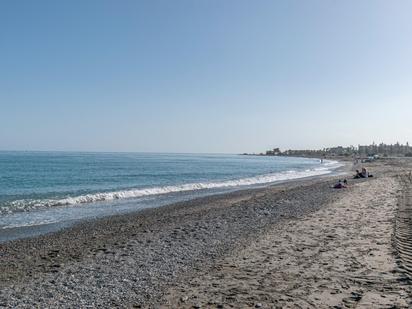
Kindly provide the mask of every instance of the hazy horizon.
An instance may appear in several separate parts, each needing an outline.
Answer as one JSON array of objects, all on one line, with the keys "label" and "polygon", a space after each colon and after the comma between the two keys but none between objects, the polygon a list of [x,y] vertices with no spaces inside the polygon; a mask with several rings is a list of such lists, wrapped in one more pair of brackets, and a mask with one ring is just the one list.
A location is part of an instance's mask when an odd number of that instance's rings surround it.
[{"label": "hazy horizon", "polygon": [[410,21],[412,2],[362,1],[333,2],[329,1],[181,1],[71,1],[1,2],[0,7],[0,150],[43,151],[210,153],[227,153],[260,152],[276,147],[283,149],[321,149],[326,147],[378,143],[412,142],[412,126],[410,119],[412,112],[412,25]]},{"label": "hazy horizon", "polygon": [[[40,150],[36,149],[0,149],[0,152],[56,152],[79,153],[125,153],[148,154],[188,154],[211,155],[225,155],[242,154],[246,153],[251,154],[256,154],[265,153],[265,151],[275,149],[273,148],[278,148],[282,151],[291,150],[321,150],[329,148],[342,146],[343,147],[353,147],[357,148],[359,146],[371,146],[374,142],[371,143],[362,144],[356,145],[342,145],[338,144],[317,148],[280,148],[275,146],[266,148],[258,151],[246,152],[245,151],[241,152],[182,152],[158,151],[119,151],[113,150],[109,151],[103,150],[62,150],[44,149]],[[397,141],[401,145],[405,145],[408,141],[404,143]],[[384,143],[383,144],[394,145],[397,143]],[[374,144],[378,145],[381,143],[376,143]]]}]

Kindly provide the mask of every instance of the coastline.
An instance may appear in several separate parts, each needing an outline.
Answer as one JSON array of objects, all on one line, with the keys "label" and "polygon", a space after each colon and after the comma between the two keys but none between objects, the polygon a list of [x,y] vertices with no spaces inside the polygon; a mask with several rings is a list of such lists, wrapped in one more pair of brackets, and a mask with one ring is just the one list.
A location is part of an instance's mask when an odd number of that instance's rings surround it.
[{"label": "coastline", "polygon": [[[19,212],[9,214],[13,220],[23,213],[26,218],[23,226],[18,220],[17,226],[12,220],[4,224],[3,228],[0,223],[0,244],[10,241],[31,237],[37,237],[45,234],[58,232],[60,230],[74,226],[83,222],[92,222],[101,218],[122,215],[126,215],[138,213],[145,209],[169,206],[186,201],[195,200],[214,195],[223,196],[226,194],[238,191],[258,189],[278,185],[327,177],[331,177],[347,173],[350,167],[347,162],[339,161],[331,161],[335,166],[331,168],[327,168],[328,164],[318,170],[310,171],[313,175],[307,171],[302,174],[306,176],[290,175],[286,174],[282,176],[280,172],[276,177],[265,175],[257,175],[251,184],[226,186],[214,188],[217,183],[210,184],[211,189],[200,189],[196,186],[193,190],[189,190],[185,187],[191,187],[191,184],[181,186],[177,186],[171,191],[169,187],[164,187],[163,191],[168,191],[152,195],[157,197],[151,202],[144,202],[131,198],[118,198],[111,200],[105,200],[87,204],[69,205],[46,208],[40,210],[50,214],[48,218],[42,222],[31,222],[30,216],[34,212]],[[62,217],[57,220],[50,219],[53,215],[54,211],[60,213]],[[249,179],[240,179],[226,182],[244,182]],[[124,192],[138,192],[147,190],[132,189]],[[162,188],[149,188],[149,190],[156,191],[161,191]],[[74,213],[78,215],[67,215],[64,219],[64,213]],[[114,192],[108,192],[103,194],[111,196]],[[86,201],[92,198],[88,196],[84,196]],[[279,178],[279,180],[274,181],[270,178]],[[82,217],[82,213],[86,213],[86,217]],[[81,197],[69,199],[81,199]],[[103,206],[102,203],[108,203]],[[96,194],[100,197],[101,194]]]},{"label": "coastline", "polygon": [[[226,194],[202,198],[159,208],[143,210],[138,213],[111,217],[82,223],[58,232],[31,238],[12,241],[0,245],[0,254],[2,261],[0,268],[0,304],[6,307],[23,306],[57,306],[62,307],[81,306],[136,306],[151,307],[155,305],[170,305],[165,295],[170,295],[170,290],[190,280],[206,270],[212,270],[216,262],[248,248],[267,233],[282,228],[282,224],[306,218],[340,200],[345,200],[349,190],[334,190],[330,188],[337,177],[332,176],[321,179],[307,179],[263,188],[238,191]],[[371,165],[378,174],[374,181],[386,177],[392,178],[401,171],[396,162],[384,162]],[[359,186],[363,181],[356,181],[352,186]]]}]

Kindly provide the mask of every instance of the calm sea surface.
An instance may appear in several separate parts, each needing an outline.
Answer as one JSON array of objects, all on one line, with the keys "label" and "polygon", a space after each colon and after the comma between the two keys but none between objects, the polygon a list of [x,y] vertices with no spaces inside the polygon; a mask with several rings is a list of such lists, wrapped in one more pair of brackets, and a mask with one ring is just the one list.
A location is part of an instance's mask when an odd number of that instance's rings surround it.
[{"label": "calm sea surface", "polygon": [[263,185],[276,182],[331,173],[339,164],[329,161],[321,165],[318,159],[229,155],[114,153],[38,152],[0,152],[0,234],[6,229],[27,226],[33,226],[107,215],[161,205],[198,196]]}]

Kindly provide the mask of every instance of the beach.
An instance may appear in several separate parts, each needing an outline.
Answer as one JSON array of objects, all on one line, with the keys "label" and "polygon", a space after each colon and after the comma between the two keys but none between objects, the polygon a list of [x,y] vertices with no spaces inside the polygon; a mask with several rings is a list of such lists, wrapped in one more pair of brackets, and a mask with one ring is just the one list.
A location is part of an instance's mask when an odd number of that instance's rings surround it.
[{"label": "beach", "polygon": [[386,159],[365,165],[376,176],[367,180],[349,180],[349,188],[338,190],[330,188],[339,177],[329,176],[294,181],[265,188],[243,190],[230,193],[204,197],[135,213],[86,221],[55,233],[0,244],[0,307],[85,307],[196,308],[285,308],[351,308],[356,307],[407,308],[411,305],[409,273],[404,265],[409,251],[398,252],[399,247],[409,245],[395,236],[398,208],[406,202],[405,193],[409,187],[407,175],[411,165],[408,160]]}]

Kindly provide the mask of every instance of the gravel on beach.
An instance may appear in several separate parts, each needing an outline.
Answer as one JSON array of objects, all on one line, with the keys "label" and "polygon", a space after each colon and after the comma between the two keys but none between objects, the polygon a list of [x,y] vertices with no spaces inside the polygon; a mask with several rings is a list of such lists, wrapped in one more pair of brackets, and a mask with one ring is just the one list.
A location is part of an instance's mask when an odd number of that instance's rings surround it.
[{"label": "gravel on beach", "polygon": [[57,307],[134,306],[147,306],[157,302],[162,296],[166,288],[174,285],[178,281],[183,281],[197,271],[206,269],[211,266],[216,259],[245,246],[277,222],[306,215],[318,209],[337,197],[341,193],[330,188],[331,181],[323,179],[299,181],[262,189],[246,190],[217,196],[207,197],[128,215],[115,216],[79,224],[73,227],[58,232],[37,237],[8,242],[0,245],[0,257],[2,262],[0,266],[0,306],[11,307],[25,307],[42,306]]},{"label": "gravel on beach", "polygon": [[[58,232],[37,237],[17,240],[0,244],[0,307],[16,308],[49,307],[69,308],[76,307],[86,308],[99,307],[156,307],[164,305],[171,290],[187,285],[200,275],[212,271],[217,262],[229,258],[235,258],[258,243],[268,233],[274,237],[286,235],[283,227],[310,216],[315,217],[317,212],[345,198],[349,190],[335,190],[330,187],[339,177],[329,177],[296,181],[260,189],[243,190],[227,194],[212,196],[130,214],[84,222]],[[385,161],[371,166],[376,177],[392,177],[404,169],[404,163],[397,161]],[[187,298],[184,290],[181,298]],[[386,188],[383,181],[381,188]],[[363,179],[355,182],[362,183]],[[328,216],[334,215],[329,211]]]}]

